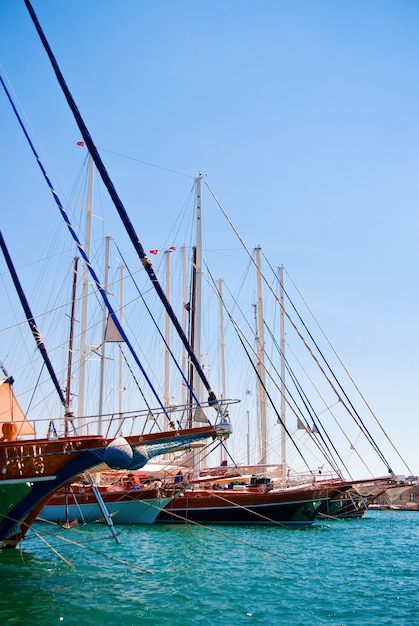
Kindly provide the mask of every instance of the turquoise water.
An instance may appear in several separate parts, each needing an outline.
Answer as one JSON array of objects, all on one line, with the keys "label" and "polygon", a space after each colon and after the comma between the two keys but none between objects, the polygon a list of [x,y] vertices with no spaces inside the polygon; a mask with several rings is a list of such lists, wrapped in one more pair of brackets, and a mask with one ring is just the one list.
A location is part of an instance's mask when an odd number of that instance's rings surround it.
[{"label": "turquoise water", "polygon": [[[322,521],[306,529],[289,529],[274,527],[224,527],[204,528],[160,525],[122,528],[120,547],[110,538],[107,527],[95,525],[66,531],[40,523],[33,527],[60,555],[72,564],[71,568],[34,534],[24,542],[21,551],[5,551],[0,556],[0,624],[80,625],[203,625],[219,626],[318,625],[412,625],[419,624],[419,512],[368,511],[362,520]],[[64,539],[82,544],[86,547],[66,543]],[[135,569],[133,565],[147,569],[149,573]]]}]

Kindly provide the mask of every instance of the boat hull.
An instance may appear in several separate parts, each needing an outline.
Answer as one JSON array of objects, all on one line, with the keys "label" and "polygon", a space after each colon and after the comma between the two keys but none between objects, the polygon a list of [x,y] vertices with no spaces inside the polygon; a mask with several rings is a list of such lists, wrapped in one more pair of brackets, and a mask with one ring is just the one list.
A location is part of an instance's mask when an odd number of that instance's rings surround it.
[{"label": "boat hull", "polygon": [[[134,490],[124,491],[101,491],[100,495],[114,524],[153,524],[160,512],[172,500],[171,496],[161,497],[155,489],[140,491]],[[71,492],[66,496],[63,492],[54,494],[41,512],[38,519],[62,524],[67,523],[73,524],[74,522],[81,523],[104,522],[103,514],[92,491],[83,489],[72,488]],[[68,503],[64,502],[67,496]]]},{"label": "boat hull", "polygon": [[362,518],[370,502],[376,498],[386,490],[393,480],[389,477],[364,480],[353,481],[348,489],[344,490],[340,489],[336,496],[328,501],[321,511],[321,515],[332,518],[347,519],[357,519]]},{"label": "boat hull", "polygon": [[258,489],[242,491],[221,490],[223,492],[201,490],[186,492],[175,497],[160,514],[156,521],[160,523],[185,523],[190,522],[208,525],[213,524],[232,524],[308,526],[312,524],[318,512],[322,506],[330,497],[330,493],[327,489],[289,490],[273,491],[267,492]]},{"label": "boat hull", "polygon": [[72,437],[54,440],[36,440],[21,442],[0,442],[0,547],[15,547],[25,535],[28,529],[49,498],[57,489],[82,472],[89,469],[98,463],[98,456],[106,446],[106,440],[98,436],[86,436],[82,437]]}]

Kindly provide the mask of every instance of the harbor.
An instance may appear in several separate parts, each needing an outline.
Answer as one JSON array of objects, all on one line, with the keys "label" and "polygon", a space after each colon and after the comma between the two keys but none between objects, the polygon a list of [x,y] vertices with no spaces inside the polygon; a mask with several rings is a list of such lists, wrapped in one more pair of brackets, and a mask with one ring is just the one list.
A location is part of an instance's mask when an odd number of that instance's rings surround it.
[{"label": "harbor", "polygon": [[[302,0],[302,14],[287,0],[257,8],[250,1],[196,5],[192,14],[184,4],[75,2],[59,11],[46,0],[4,1],[0,75],[4,210],[0,227],[0,518],[0,624],[137,624],[189,626],[419,624],[419,487],[415,438],[417,397],[417,290],[412,288],[418,262],[414,132],[419,91],[409,72],[419,13],[414,7],[380,9],[380,31],[374,7],[350,9],[321,0],[313,5]],[[80,24],[79,44],[69,46],[69,35]],[[111,37],[116,11],[120,28]],[[389,137],[399,137],[399,152]]]}]

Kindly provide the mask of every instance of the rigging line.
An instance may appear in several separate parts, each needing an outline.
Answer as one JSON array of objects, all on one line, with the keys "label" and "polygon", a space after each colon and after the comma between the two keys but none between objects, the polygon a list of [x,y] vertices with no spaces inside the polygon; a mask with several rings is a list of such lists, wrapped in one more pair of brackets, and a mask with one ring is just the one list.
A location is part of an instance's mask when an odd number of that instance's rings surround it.
[{"label": "rigging line", "polygon": [[158,169],[174,174],[188,178],[194,179],[197,177],[162,166],[156,165],[156,164],[141,160],[137,158],[122,154],[99,146],[97,147],[103,152],[105,152],[136,162]]},{"label": "rigging line", "polygon": [[[354,408],[352,407],[355,415],[351,412],[343,401],[343,397],[339,396],[340,401],[357,424],[356,416],[358,420],[358,428],[360,422],[364,428],[364,434],[376,452],[388,469],[388,470],[394,477],[394,473],[390,467],[383,454],[363,424],[361,419]],[[337,391],[316,357],[300,331],[290,316],[287,310],[283,307],[284,313],[297,334],[300,338],[315,361],[333,390],[337,393]],[[256,267],[256,262],[236,229],[213,191],[206,180],[204,181],[212,196],[222,212],[225,218],[241,243],[249,257]],[[264,281],[268,288],[272,293],[275,299],[277,299],[276,295],[271,285],[267,280],[265,275],[261,272]],[[327,366],[329,367],[313,338],[312,340]],[[341,387],[342,392],[351,406],[352,404]],[[333,373],[331,372],[339,387],[340,386]],[[279,302],[281,308],[283,303]],[[368,437],[365,433],[367,431]]]},{"label": "rigging line", "polygon": [[[65,302],[54,307],[46,311],[38,312],[36,314],[37,319],[42,318],[46,316],[66,308],[69,303]],[[8,331],[14,328],[17,328],[22,325],[26,323],[26,319],[25,321],[19,321],[7,327],[1,329],[0,332]],[[20,266],[21,268],[26,266]],[[5,294],[7,291],[5,288]],[[3,273],[6,274],[6,272]],[[62,346],[57,346],[60,347]]]},{"label": "rigging line", "polygon": [[23,290],[17,274],[7,248],[1,230],[0,232],[0,246],[3,252],[4,257],[20,300],[30,328],[37,346],[41,353],[50,376],[58,394],[61,402],[67,415],[73,415],[69,408],[51,362],[39,329],[31,311],[30,307]]},{"label": "rigging line", "polygon": [[[284,312],[305,345],[321,371],[335,392],[350,416],[351,416],[373,448],[386,466],[391,474],[395,475],[384,455],[377,444],[348,396],[339,381],[309,330],[284,287],[283,288],[286,296],[294,311],[322,359],[344,397],[339,394],[332,382],[329,378],[303,336],[292,321],[288,313],[284,307]],[[343,400],[343,397],[347,400],[348,404],[352,411],[352,413]],[[274,270],[265,257],[266,260],[271,270]],[[269,284],[264,276],[265,284]],[[272,292],[276,298],[276,295],[271,288]],[[283,305],[279,302],[281,306]]]},{"label": "rigging line", "polygon": [[[325,364],[332,375],[343,395],[340,394],[322,366],[320,362],[296,325],[292,320],[289,314],[284,307],[284,312],[306,348],[313,359],[343,406],[359,428],[383,462],[387,467],[389,472],[393,473],[383,454],[379,448],[363,423],[359,415],[331,369],[327,361],[311,335],[298,312],[295,308],[285,289],[284,292],[305,329]],[[345,397],[348,401],[349,407],[344,401]],[[265,283],[269,286],[265,276],[264,277]],[[281,307],[283,305],[278,301]],[[348,408],[351,407],[352,411]]]},{"label": "rigging line", "polygon": [[[243,540],[237,538],[228,533],[223,532],[218,529],[200,523],[189,519],[179,514],[170,511],[170,515],[189,525],[191,525],[199,527],[228,539],[232,540],[232,541],[249,547],[284,560],[289,560],[286,556],[279,554],[265,548],[255,545]],[[278,524],[282,524],[279,521]]]},{"label": "rigging line", "polygon": [[[145,396],[145,395],[127,359],[123,349],[121,345],[119,345],[119,348],[122,356],[125,362],[126,366],[131,374],[138,390],[139,391],[148,410],[150,414],[152,411],[149,403]],[[144,434],[146,421],[143,426],[143,430],[141,434]],[[122,423],[121,425],[120,429],[121,427],[122,429]]]},{"label": "rigging line", "polygon": [[[138,286],[132,274],[130,269],[126,263],[123,255],[115,241],[115,246],[118,252],[139,295],[156,328],[165,347],[168,351],[185,384],[198,406],[200,406],[200,403],[192,387],[186,377],[181,367],[167,342],[154,316],[148,306],[141,291]],[[210,420],[206,419],[210,424]]]},{"label": "rigging line", "polygon": [[400,453],[385,430],[369,403],[337,352],[314,314],[287,270],[287,274],[300,297],[310,313],[316,324],[338,360],[345,372],[357,391],[381,430],[388,441],[397,454],[399,458],[410,472],[411,471],[406,462],[402,457]]},{"label": "rigging line", "polygon": [[[229,285],[225,283],[224,284],[229,294],[233,301],[234,305],[232,309],[232,314],[235,309],[238,310],[247,326],[248,326],[249,330],[252,335],[254,334],[254,330],[250,323],[247,319],[246,315],[241,307],[239,303],[239,299],[241,291],[244,286],[246,277],[251,265],[250,260],[247,267],[243,275],[242,282],[237,291],[235,297],[229,287]],[[206,263],[205,264],[208,272],[210,275],[210,271]],[[211,277],[212,281],[215,282],[212,276]]]},{"label": "rigging line", "polygon": [[[22,111],[22,114],[31,130],[32,136],[36,137],[37,143],[43,155],[45,160],[48,161],[50,169],[52,170],[52,166],[49,160],[41,141],[29,119],[23,106],[20,100],[17,95],[12,83],[3,65],[0,63],[0,71],[3,76],[5,76],[10,89],[13,93],[14,99],[18,102],[20,110]],[[65,198],[65,193],[61,187],[58,177],[54,173],[54,177],[61,192]],[[37,262],[48,260],[49,257],[43,259],[39,259]],[[24,265],[23,267],[34,264],[31,262]],[[62,251],[51,256],[61,255]]]},{"label": "rigging line", "polygon": [[[287,427],[284,423],[278,411],[274,402],[265,385],[262,381],[256,366],[255,366],[242,338],[241,334],[235,321],[232,317],[225,303],[217,289],[218,296],[223,304],[223,306],[229,317],[236,332],[237,336],[254,371],[260,384],[263,388],[270,402],[279,423],[280,423],[302,459],[308,470],[311,472],[310,468],[302,453],[298,447]],[[271,377],[270,371],[265,372]],[[290,408],[293,409],[290,404]]]},{"label": "rigging line", "polygon": [[[338,427],[349,444],[351,449],[353,449],[359,458],[362,463],[370,474],[373,475],[373,474],[363,458],[361,456],[342,426],[332,410],[332,406],[328,406],[328,404],[318,388],[316,386],[306,370],[305,369],[295,353],[289,345],[289,347],[297,362],[305,373],[308,379],[313,386],[316,390],[320,398],[324,404],[327,412],[329,412]],[[341,403],[341,401],[338,395],[338,400],[336,404]],[[346,467],[344,463],[343,464],[346,470]],[[320,419],[319,421],[320,425],[321,423]]]},{"label": "rigging line", "polygon": [[[213,283],[212,288],[222,303],[225,310],[230,320],[238,338],[253,369],[256,374],[257,378],[264,390],[277,417],[277,421],[281,424],[289,438],[295,447],[298,453],[301,457],[307,468],[310,472],[312,471],[293,438],[287,427],[284,423],[279,413],[273,400],[266,387],[262,381],[255,365],[245,345],[243,338],[250,347],[255,357],[254,347],[252,347],[230,312],[216,285],[211,273],[207,267],[207,269],[210,277]],[[276,382],[273,378],[271,372],[265,368],[265,371],[277,389],[281,394],[281,391]],[[294,408],[287,397],[284,398],[292,412],[297,416]]]},{"label": "rigging line", "polygon": [[236,467],[238,467],[238,465],[232,456],[226,445],[222,439],[219,439],[217,444],[214,450],[214,452],[217,447],[221,446],[233,465]]},{"label": "rigging line", "polygon": [[324,519],[342,522],[344,522],[346,521],[342,518],[337,517],[324,513],[320,512],[319,514],[318,512],[318,517]]},{"label": "rigging line", "polygon": [[[307,412],[316,426],[316,419],[324,432],[327,440],[350,477],[350,473],[319,418],[310,401],[289,364],[288,360],[282,352],[271,330],[265,323],[267,329],[275,346],[284,360],[286,369]],[[326,450],[322,449],[319,445],[320,450],[339,476],[341,473],[338,468],[327,443],[324,438],[323,433],[319,432],[320,437]],[[295,404],[299,413],[309,428],[309,423],[292,395],[288,386],[283,379],[273,363],[271,364],[280,380],[284,385],[287,393]],[[311,437],[312,432],[308,431],[312,440],[318,443],[316,437]],[[312,383],[318,394],[318,389]],[[303,367],[303,371],[307,374]]]},{"label": "rigging line", "polygon": [[112,556],[97,550],[85,544],[78,543],[60,535],[55,535],[55,537],[63,541],[76,546],[94,553],[116,562],[120,563],[124,565],[148,574],[152,574],[153,572],[134,564],[130,563],[126,561]]},{"label": "rigging line", "polygon": [[30,412],[32,403],[34,399],[36,391],[37,390],[40,383],[42,372],[44,368],[44,363],[42,363],[38,377],[32,390],[32,394],[29,400],[27,407],[25,411],[25,415],[26,415]]},{"label": "rigging line", "polygon": [[309,471],[311,471],[309,464],[308,464],[298,446],[287,427],[283,421],[279,413],[273,400],[261,378],[256,366],[253,362],[240,335],[238,334],[236,328],[236,332],[244,350],[255,373],[258,380],[265,392],[277,417],[278,422],[279,422],[290,439],[306,466]]},{"label": "rigging line", "polygon": [[[271,359],[265,352],[271,366],[281,382],[283,383],[286,391],[286,395],[273,377],[270,371],[265,366],[265,371],[273,383],[275,387],[284,399],[298,421],[298,412],[308,425],[308,423],[285,381],[283,381],[281,376]],[[329,450],[326,454],[325,448],[322,448],[318,440],[311,431],[307,431],[307,433],[320,452],[334,469],[339,476],[340,472]],[[294,384],[307,411],[314,421],[314,417],[311,412],[309,407],[309,403],[306,403],[299,389],[296,378],[293,374],[286,359],[284,357],[287,369],[293,380]],[[274,344],[279,352],[281,352],[274,338],[270,329],[264,320],[264,325],[270,334]],[[323,443],[328,448],[321,433],[319,433]],[[347,469],[341,458],[340,459],[346,469]],[[335,449],[336,454],[340,458],[340,456]],[[294,404],[290,404],[292,400]]]},{"label": "rigging line", "polygon": [[157,278],[151,262],[147,257],[132,223],[120,198],[111,180],[98,151],[70,92],[32,6],[29,0],[24,0],[27,8],[50,61],[56,76],[91,156],[106,188],[123,223],[127,233],[155,289],[190,357],[209,395],[210,405],[218,404],[216,396],[210,385],[197,357],[192,349],[186,336]]},{"label": "rigging line", "polygon": [[[200,455],[202,456],[202,462],[204,462],[211,454],[215,452],[217,448],[221,445],[224,449],[224,450],[231,461],[233,465],[237,467],[237,465],[222,440],[216,440],[214,446],[210,448],[210,447],[213,442],[211,442],[205,446],[205,449],[204,449],[200,451]],[[206,448],[206,452],[205,451]]]},{"label": "rigging line", "polygon": [[0,80],[24,134],[37,161],[43,175],[52,194],[60,212],[76,244],[78,250],[84,261],[97,288],[101,294],[107,308],[119,332],[130,350],[135,361],[139,367],[163,411],[167,412],[161,400],[140,361],[133,347],[119,321],[105,291],[102,286],[77,236],[58,196],[47,174],[15,106],[1,76]]},{"label": "rigging line", "polygon": [[[285,431],[300,455],[310,472],[312,472],[293,438],[280,416],[271,396],[262,382],[255,366],[242,340],[243,336],[252,351],[254,356],[256,356],[255,351],[253,347],[243,333],[234,319],[220,293],[208,266],[206,266],[209,277],[210,276],[212,283],[212,287],[217,296],[221,301],[226,312],[232,324],[250,362],[257,375],[257,377],[265,391],[272,407],[277,417],[278,422],[283,426]],[[283,396],[283,392],[269,370],[265,367],[265,372],[279,393]],[[296,410],[286,395],[284,395],[284,400],[297,419],[298,417]],[[315,437],[311,437],[312,440],[323,455],[327,458],[327,456]],[[328,461],[338,474],[340,473],[335,464],[329,457]],[[295,403],[297,407],[299,406]]]},{"label": "rigging line", "polygon": [[32,528],[31,529],[32,531],[37,538],[42,542],[50,549],[51,549],[53,553],[57,556],[65,563],[71,568],[74,568],[73,564],[64,557],[50,544],[38,533]]},{"label": "rigging line", "polygon": [[[318,432],[322,442],[328,454],[323,449],[322,451],[326,458],[341,478],[341,472],[336,464],[329,446],[329,444],[347,472],[349,477],[352,477],[342,458],[319,418],[315,412],[294,374],[287,364],[286,366],[288,373],[293,381],[298,393],[309,412],[313,421],[314,426],[316,426]],[[316,420],[324,433],[327,440],[326,442],[322,432],[318,430]],[[314,434],[311,429],[308,431],[310,435]],[[307,426],[310,426],[305,418]],[[317,441],[317,438],[313,439]],[[315,415],[316,421],[314,418]]]}]

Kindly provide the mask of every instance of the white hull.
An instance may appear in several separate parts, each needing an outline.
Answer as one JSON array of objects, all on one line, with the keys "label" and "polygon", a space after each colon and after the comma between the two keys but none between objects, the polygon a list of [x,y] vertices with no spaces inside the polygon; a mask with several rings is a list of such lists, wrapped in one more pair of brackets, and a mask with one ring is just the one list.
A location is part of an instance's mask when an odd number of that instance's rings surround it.
[{"label": "white hull", "polygon": [[[164,498],[124,501],[106,503],[106,508],[111,517],[114,524],[152,524],[160,512],[170,501],[172,497]],[[86,503],[84,504],[69,504],[66,511],[65,505],[55,504],[44,507],[38,519],[43,520],[60,523],[64,523],[67,519],[69,523],[77,521],[79,523],[105,522],[98,503]]]}]

